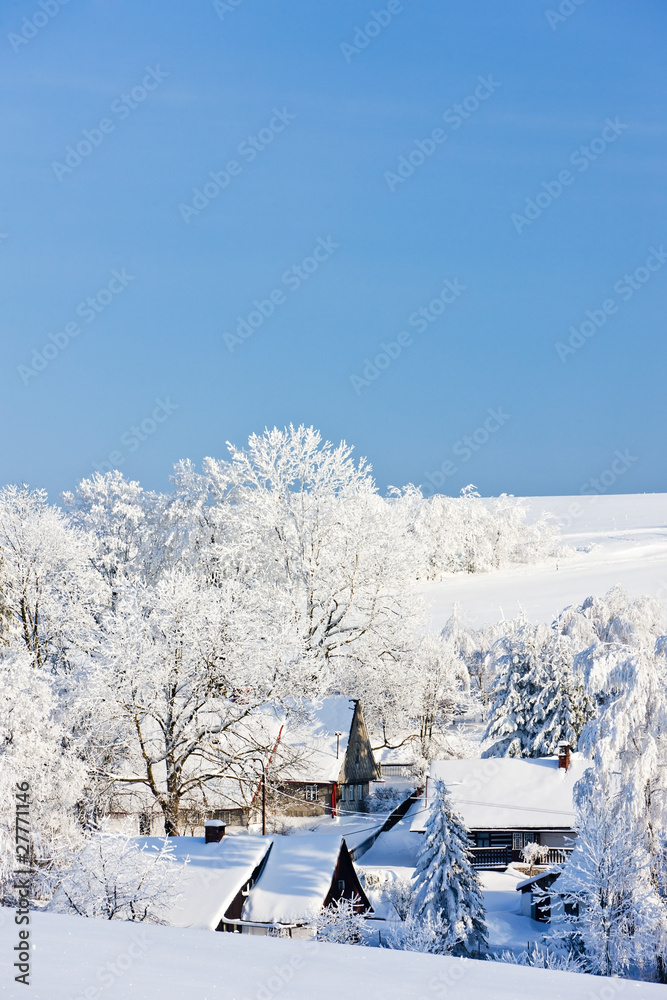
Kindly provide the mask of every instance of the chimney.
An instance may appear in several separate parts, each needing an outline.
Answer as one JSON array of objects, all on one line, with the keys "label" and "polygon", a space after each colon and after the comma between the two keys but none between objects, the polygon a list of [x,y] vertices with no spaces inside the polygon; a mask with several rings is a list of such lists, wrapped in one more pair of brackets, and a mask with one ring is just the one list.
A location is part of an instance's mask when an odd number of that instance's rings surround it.
[{"label": "chimney", "polygon": [[570,758],[571,748],[569,743],[564,742],[559,744],[558,749],[558,767],[566,770],[567,771],[570,765]]},{"label": "chimney", "polygon": [[221,841],[225,834],[226,824],[220,820],[212,819],[205,822],[205,843],[216,843]]}]

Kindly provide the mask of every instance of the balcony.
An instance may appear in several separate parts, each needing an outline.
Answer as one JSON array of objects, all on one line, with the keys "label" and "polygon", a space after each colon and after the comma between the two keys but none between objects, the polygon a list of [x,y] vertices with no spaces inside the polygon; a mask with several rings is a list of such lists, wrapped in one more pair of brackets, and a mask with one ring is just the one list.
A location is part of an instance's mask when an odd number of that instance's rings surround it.
[{"label": "balcony", "polygon": [[[518,864],[525,863],[520,850],[514,850],[510,846],[497,847],[473,847],[469,848],[474,868],[490,870],[506,868],[510,863]],[[567,859],[573,848],[549,848],[543,860],[533,866],[536,873],[543,867],[564,863]]]}]

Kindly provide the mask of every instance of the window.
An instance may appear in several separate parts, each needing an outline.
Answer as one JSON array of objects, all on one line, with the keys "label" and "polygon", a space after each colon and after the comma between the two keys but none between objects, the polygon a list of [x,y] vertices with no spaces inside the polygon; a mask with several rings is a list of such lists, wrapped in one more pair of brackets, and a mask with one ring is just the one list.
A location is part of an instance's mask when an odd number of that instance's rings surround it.
[{"label": "window", "polygon": [[343,802],[346,800],[346,786],[341,784],[340,789],[340,801]]},{"label": "window", "polygon": [[312,802],[317,801],[318,797],[318,785],[306,785],[305,791],[305,795],[306,801],[310,801]]},{"label": "window", "polygon": [[345,880],[340,878],[337,882],[338,892],[343,893],[344,893],[345,889]]},{"label": "window", "polygon": [[476,846],[482,848],[490,848],[490,832],[477,832],[476,835]]},{"label": "window", "polygon": [[535,832],[513,832],[513,850],[518,851],[522,850],[528,843],[539,842],[539,834]]}]

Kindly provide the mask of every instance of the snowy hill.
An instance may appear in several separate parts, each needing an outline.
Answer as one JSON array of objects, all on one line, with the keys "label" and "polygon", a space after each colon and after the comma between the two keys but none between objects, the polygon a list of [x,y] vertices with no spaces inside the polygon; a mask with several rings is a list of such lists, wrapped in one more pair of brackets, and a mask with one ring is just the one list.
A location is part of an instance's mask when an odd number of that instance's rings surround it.
[{"label": "snowy hill", "polygon": [[592,593],[601,596],[618,583],[632,596],[649,595],[656,597],[667,607],[667,494],[639,494],[634,495],[553,497],[530,498],[530,516],[537,519],[542,512],[552,513],[559,528],[563,542],[578,550],[572,557],[561,560],[472,575],[456,574],[442,582],[425,584],[419,587],[431,603],[431,628],[441,629],[449,617],[454,603],[459,601],[465,619],[475,626],[515,616],[522,608],[533,623],[548,622],[567,605],[580,602]]},{"label": "snowy hill", "polygon": [[[449,996],[462,1000],[560,1000],[582,1000],[616,994],[615,983],[626,1000],[657,1000],[666,992],[662,986],[470,960],[358,947],[276,939],[95,920],[38,913],[32,919],[33,973],[29,990],[20,984],[3,985],[3,995],[9,1000],[30,995],[31,1000],[151,1000],[179,1000],[190,996],[202,1000],[310,1000],[339,1000],[344,997],[390,1000],[419,1000]],[[0,911],[2,954],[11,955],[17,933],[10,911]]]}]

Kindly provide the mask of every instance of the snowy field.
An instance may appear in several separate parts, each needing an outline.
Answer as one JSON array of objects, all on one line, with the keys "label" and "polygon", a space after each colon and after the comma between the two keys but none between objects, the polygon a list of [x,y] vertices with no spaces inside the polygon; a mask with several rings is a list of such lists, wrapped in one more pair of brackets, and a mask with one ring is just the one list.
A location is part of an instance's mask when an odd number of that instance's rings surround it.
[{"label": "snowy field", "polygon": [[[667,991],[661,986],[447,957],[301,941],[284,940],[96,920],[38,913],[33,918],[32,982],[28,989],[17,983],[3,989],[3,997],[36,1000],[272,1000],[338,1000],[342,998],[380,1000],[523,1000],[608,1000],[620,992],[625,1000],[659,1000]],[[9,911],[1,912],[0,938],[3,956],[11,955],[16,931]]]},{"label": "snowy field", "polygon": [[451,614],[454,603],[458,601],[466,621],[476,626],[516,616],[522,608],[533,623],[549,622],[567,605],[579,603],[591,594],[602,596],[615,584],[620,584],[632,596],[653,595],[667,607],[667,494],[639,494],[635,495],[552,497],[530,498],[530,515],[536,518],[544,511],[553,513],[564,543],[580,551],[566,559],[490,573],[469,575],[457,574],[442,582],[425,584],[420,587],[431,605],[431,628],[442,628]]}]

